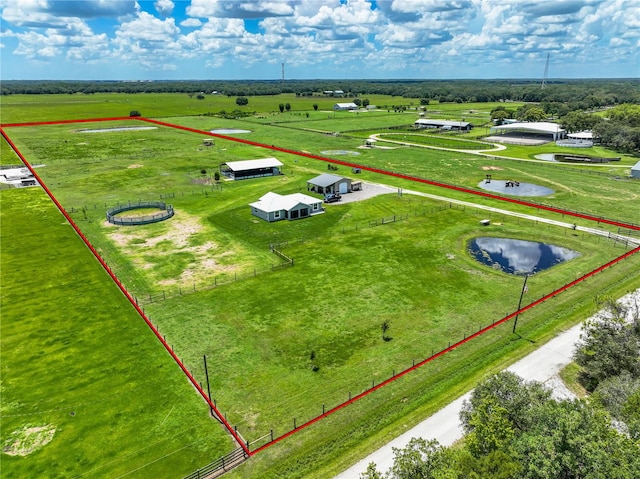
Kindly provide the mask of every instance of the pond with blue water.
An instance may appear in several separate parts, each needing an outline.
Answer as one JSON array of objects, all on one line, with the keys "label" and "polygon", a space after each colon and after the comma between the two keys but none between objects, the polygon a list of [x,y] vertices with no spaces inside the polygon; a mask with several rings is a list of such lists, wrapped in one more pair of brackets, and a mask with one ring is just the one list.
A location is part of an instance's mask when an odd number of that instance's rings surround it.
[{"label": "pond with blue water", "polygon": [[534,274],[579,256],[578,252],[562,247],[539,242],[495,237],[479,237],[469,241],[468,248],[471,255],[481,263],[497,270],[501,270],[506,273],[517,275]]}]

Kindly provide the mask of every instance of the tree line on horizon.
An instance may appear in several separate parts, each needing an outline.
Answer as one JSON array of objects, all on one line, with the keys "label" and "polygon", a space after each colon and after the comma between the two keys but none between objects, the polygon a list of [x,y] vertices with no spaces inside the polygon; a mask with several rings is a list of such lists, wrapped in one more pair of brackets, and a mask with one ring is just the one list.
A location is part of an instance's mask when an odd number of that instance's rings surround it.
[{"label": "tree line on horizon", "polygon": [[482,80],[286,80],[246,80],[242,81],[200,80],[166,81],[123,81],[13,80],[3,81],[0,87],[0,95],[27,94],[158,93],[219,94],[231,97],[244,97],[268,95],[293,94],[304,97],[325,96],[324,91],[344,91],[344,97],[355,97],[378,94],[443,102],[455,102],[460,103],[504,101],[562,103],[570,102],[579,103],[586,109],[627,103],[640,104],[640,79],[560,79],[547,81],[543,89],[540,80],[510,80],[506,79]]}]

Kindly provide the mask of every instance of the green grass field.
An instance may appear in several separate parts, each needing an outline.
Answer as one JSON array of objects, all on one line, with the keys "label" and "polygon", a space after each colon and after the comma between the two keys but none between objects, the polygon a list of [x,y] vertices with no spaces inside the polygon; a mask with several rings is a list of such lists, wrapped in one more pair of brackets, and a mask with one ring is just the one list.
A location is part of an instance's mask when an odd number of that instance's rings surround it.
[{"label": "green grass field", "polygon": [[[326,213],[302,221],[266,223],[251,215],[247,205],[269,191],[281,193],[306,192],[306,180],[327,170],[325,162],[220,139],[212,147],[203,147],[201,135],[163,127],[152,130],[88,133],[80,130],[149,124],[128,121],[10,128],[9,135],[38,173],[127,288],[144,303],[145,310],[198,380],[205,382],[201,356],[207,355],[214,399],[244,437],[259,446],[272,429],[277,436],[318,415],[418,361],[514,311],[523,280],[478,264],[466,251],[467,240],[482,235],[538,240],[579,251],[580,257],[529,278],[529,303],[623,253],[625,248],[602,238],[492,212],[490,228],[478,224],[489,213],[412,195],[383,195],[364,202],[328,205]],[[15,367],[34,384],[46,377],[41,395],[53,388],[65,410],[42,421],[65,430],[69,421],[83,422],[76,435],[53,441],[23,461],[1,456],[17,477],[61,456],[68,442],[110,425],[120,406],[139,411],[119,432],[128,439],[116,445],[95,439],[79,455],[83,458],[70,473],[58,466],[58,477],[90,475],[116,477],[132,474],[178,477],[232,450],[231,441],[207,415],[207,409],[139,317],[39,190],[2,191],[3,395],[16,410],[3,411],[2,437],[28,422],[16,415],[41,409],[37,398],[27,403],[25,388],[16,383]],[[261,453],[232,473],[232,477],[329,477],[474,385],[478,377],[499,369],[594,309],[594,295],[616,295],[638,287],[638,255],[520,316],[519,329],[523,340],[513,336],[508,323]],[[163,120],[197,129],[238,128],[252,130],[242,138],[315,154],[339,150],[359,152],[336,159],[476,189],[490,167],[493,177],[534,182],[556,190],[544,203],[640,224],[634,201],[640,194],[640,183],[615,179],[611,170],[603,168],[604,175],[589,174],[584,168],[493,158],[413,147],[361,149],[363,135],[328,135],[324,132],[377,129],[401,124],[409,113],[337,114],[310,111],[282,113],[266,107],[279,98],[249,99],[265,108],[259,117],[235,120],[204,116],[173,116]],[[169,221],[140,227],[116,227],[105,222],[105,209],[129,201],[163,199],[173,204],[177,215]],[[211,177],[221,162],[275,156],[285,164],[282,176],[216,184]],[[358,179],[574,222],[551,213],[364,171]],[[39,269],[27,253],[38,249],[46,256],[44,273],[31,278],[33,291],[47,284],[47,296],[32,295],[34,324],[18,321],[25,310],[5,290],[24,298],[28,291],[20,278]],[[54,345],[62,357],[46,367],[33,367],[30,354],[16,347],[24,334],[34,335],[34,344]],[[69,415],[67,403],[87,404],[89,396],[105,397],[109,387],[119,394],[104,406],[105,414]],[[71,362],[91,374],[93,386],[85,390],[59,368]],[[167,448],[144,449],[150,438],[132,432],[159,423],[158,438]],[[34,325],[51,318],[63,340],[47,343],[47,336]],[[294,267],[272,270],[282,261],[268,250],[273,242],[296,261]],[[162,117],[177,113],[189,99],[168,95]],[[126,105],[125,96],[104,96],[105,116]],[[66,117],[96,116],[72,103],[57,105]],[[20,249],[7,249],[7,240],[24,236]],[[80,328],[78,316],[89,309],[94,317]],[[190,436],[165,439],[170,426]],[[380,325],[388,320],[390,341],[383,341]],[[463,106],[482,119],[481,105]],[[19,212],[27,196],[31,216]],[[102,305],[115,303],[121,312],[117,315]],[[170,408],[173,401],[180,403],[180,417]],[[350,175],[349,167],[340,166],[337,174]],[[22,116],[13,105],[10,118]],[[126,320],[126,331],[115,326]],[[51,116],[56,106],[43,108]],[[139,355],[148,355],[139,368]],[[393,216],[399,221],[380,224]],[[123,458],[112,462],[109,453]],[[75,301],[67,305],[70,290]]]},{"label": "green grass field", "polygon": [[51,440],[24,457],[2,454],[2,478],[41,477],[180,477],[213,459],[211,451],[229,451],[234,447],[230,439],[207,413],[200,400],[186,382],[183,374],[42,190],[38,189],[14,189],[1,192],[1,299],[2,435],[3,450],[20,440],[27,444],[37,438],[24,433],[25,428],[51,427],[56,430]]}]

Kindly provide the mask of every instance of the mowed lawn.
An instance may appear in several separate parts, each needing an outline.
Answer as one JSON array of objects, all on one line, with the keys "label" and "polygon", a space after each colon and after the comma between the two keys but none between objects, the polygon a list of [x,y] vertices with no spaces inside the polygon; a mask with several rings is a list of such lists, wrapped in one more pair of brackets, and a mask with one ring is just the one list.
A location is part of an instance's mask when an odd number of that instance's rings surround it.
[{"label": "mowed lawn", "polygon": [[[180,477],[232,450],[235,446],[217,422],[208,416],[208,408],[146,325],[42,190],[31,187],[0,192],[1,217],[1,312],[0,351],[2,379],[1,437],[3,449],[1,469],[3,478],[47,477],[52,478]],[[35,427],[55,432],[49,442],[24,456],[11,456],[5,452],[13,446],[36,444],[43,439],[31,434]]]},{"label": "mowed lawn", "polygon": [[[284,222],[272,225],[274,229],[301,228],[305,222],[309,229],[282,251],[295,259],[295,267],[210,290],[147,305],[147,311],[172,340],[199,377],[205,377],[199,362],[204,353],[210,360],[216,399],[248,438],[254,439],[274,429],[284,433],[294,418],[309,419],[322,411],[322,404],[333,406],[368,387],[425,358],[515,310],[523,277],[508,275],[478,263],[467,253],[467,240],[480,235],[539,240],[579,251],[580,257],[535,275],[530,281],[531,299],[544,295],[621,254],[624,250],[596,237],[576,237],[561,230],[507,218],[488,228],[479,226],[480,216],[473,210],[450,209],[436,203],[387,194],[363,203],[329,206],[326,214],[294,223]],[[212,215],[207,219],[225,232],[239,231],[252,219],[244,207]],[[379,221],[403,210],[405,219],[382,225]],[[381,325],[387,321],[391,340],[383,340]],[[313,222],[326,225],[324,233]]]}]

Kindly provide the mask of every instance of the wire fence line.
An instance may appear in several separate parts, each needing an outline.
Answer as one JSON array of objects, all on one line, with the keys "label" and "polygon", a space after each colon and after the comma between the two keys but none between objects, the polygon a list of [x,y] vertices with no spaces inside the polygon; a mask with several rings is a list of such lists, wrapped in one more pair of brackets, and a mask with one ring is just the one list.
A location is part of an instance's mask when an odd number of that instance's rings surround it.
[{"label": "wire fence line", "polygon": [[200,468],[184,477],[183,479],[213,479],[221,476],[230,470],[246,461],[251,456],[242,448],[238,448],[230,453],[217,459],[209,464]]},{"label": "wire fence line", "polygon": [[[164,202],[152,201],[141,201],[132,203],[131,202],[108,209],[106,213],[106,218],[108,222],[117,225],[143,225],[166,220],[174,216],[174,211],[173,206]],[[117,216],[121,213],[138,209],[153,209],[160,209],[162,212],[150,215],[130,216]]]},{"label": "wire fence line", "polygon": [[292,428],[279,435],[274,434],[274,429],[255,440],[247,442],[247,446],[252,446],[251,455],[256,454],[324,418],[334,413],[360,399],[433,361],[438,358],[457,349],[476,338],[502,325],[541,304],[554,298],[563,292],[591,278],[601,272],[627,259],[640,252],[640,246],[593,270],[579,278],[564,285],[546,294],[515,311],[494,322],[487,326],[480,325],[477,331],[464,334],[462,339],[450,341],[447,346],[438,352],[431,351],[431,355],[419,361],[413,360],[411,366],[399,371],[393,370],[387,379],[371,379],[371,385],[355,396],[349,391],[347,400],[331,408],[327,408],[324,403],[318,409],[321,413],[303,422],[297,417],[293,417],[291,422]]}]

